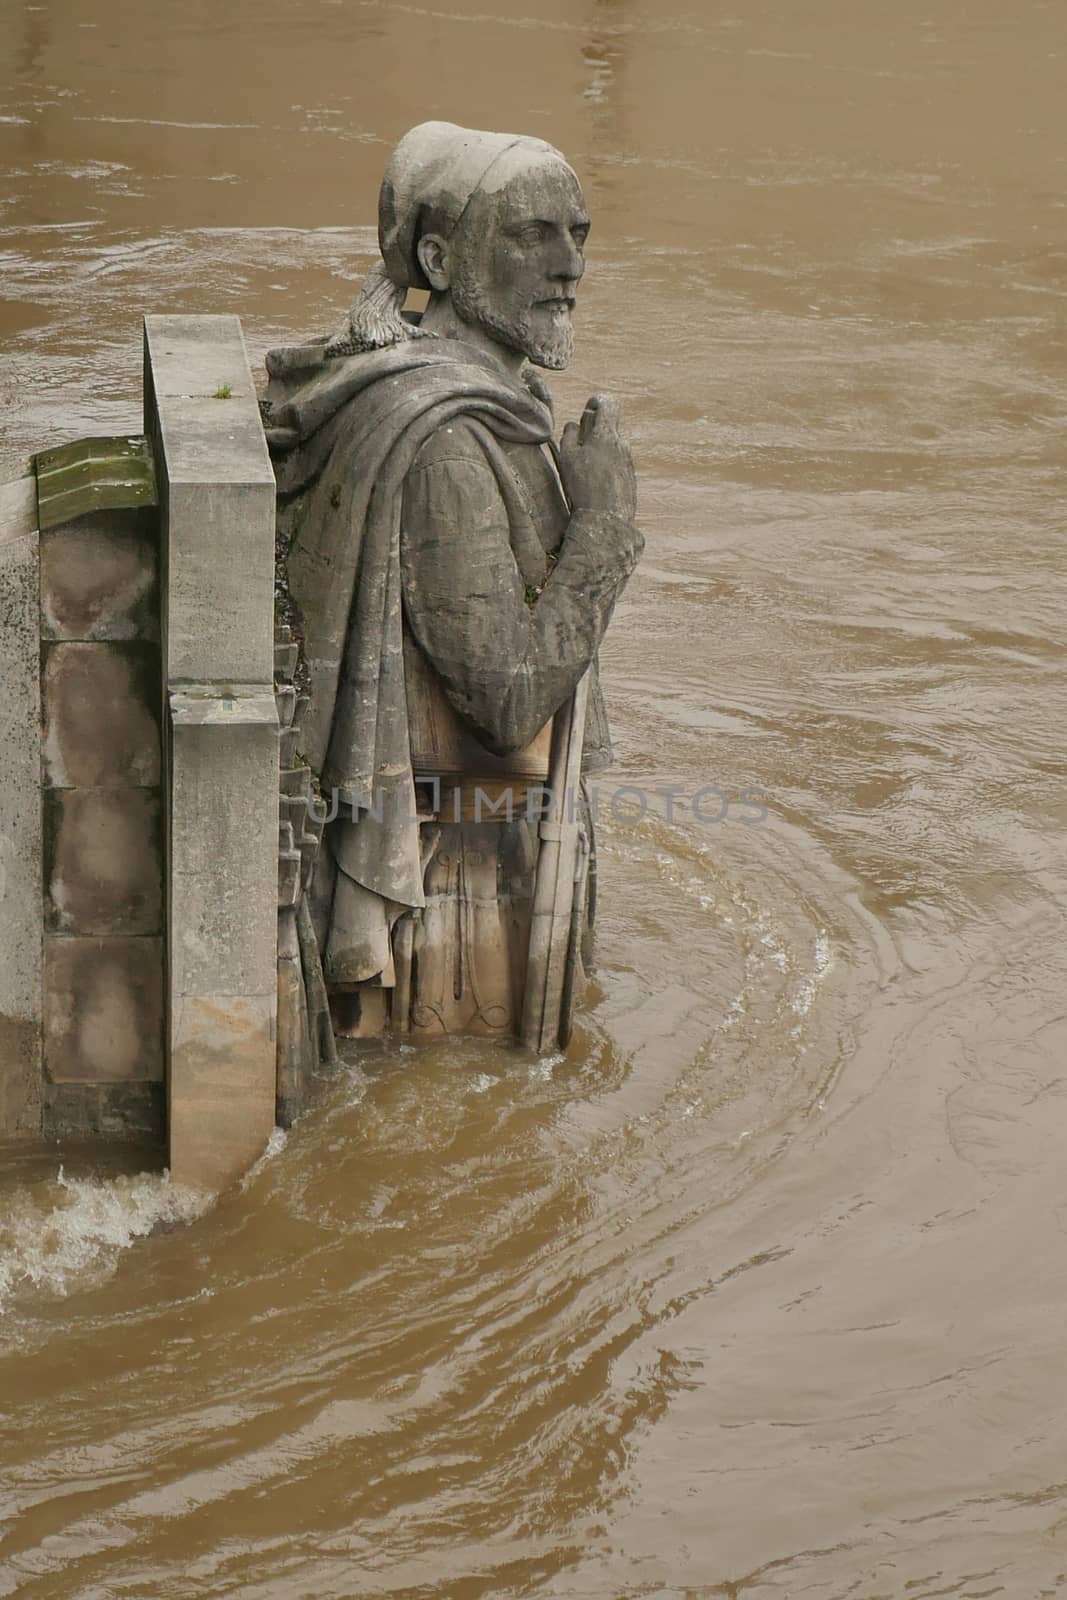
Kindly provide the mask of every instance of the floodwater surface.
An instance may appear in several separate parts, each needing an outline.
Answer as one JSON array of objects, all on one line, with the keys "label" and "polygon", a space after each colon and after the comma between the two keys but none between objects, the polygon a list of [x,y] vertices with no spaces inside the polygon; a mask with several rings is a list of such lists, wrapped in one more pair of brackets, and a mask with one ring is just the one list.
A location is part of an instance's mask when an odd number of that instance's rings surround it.
[{"label": "floodwater surface", "polygon": [[594,223],[573,368],[556,383],[561,423],[596,389],[619,393],[639,462],[647,550],[602,653],[619,763],[602,785],[600,967],[566,1058],[542,1062],[475,1043],[355,1054],[316,1107],[213,1207],[147,1173],[104,1173],[50,1151],[6,1161],[0,1208],[0,1594],[44,1600],[351,1600],[910,1599],[1067,1594],[1067,1119],[1064,495],[1067,460],[1067,24],[1061,0],[538,0],[287,0],[3,0],[0,20],[0,477],[60,439],[139,426],[139,319],[144,311],[239,312],[252,354],[336,324],[373,256],[377,183],[394,140],[429,116],[540,134],[564,149],[583,178]]}]

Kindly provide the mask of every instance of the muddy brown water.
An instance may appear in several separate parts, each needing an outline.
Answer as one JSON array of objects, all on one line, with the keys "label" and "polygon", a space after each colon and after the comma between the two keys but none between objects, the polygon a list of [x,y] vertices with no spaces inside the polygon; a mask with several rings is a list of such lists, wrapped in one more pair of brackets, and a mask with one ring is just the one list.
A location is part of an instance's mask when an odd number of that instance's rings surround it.
[{"label": "muddy brown water", "polygon": [[[375,188],[391,142],[426,116],[540,133],[565,149],[584,178],[594,223],[574,367],[556,386],[562,416],[600,387],[621,394],[639,460],[648,551],[603,652],[620,760],[610,782],[682,795],[605,807],[600,972],[566,1059],[537,1064],[472,1043],[357,1059],[250,1179],[203,1214],[154,1175],[109,1175],[75,1152],[7,1158],[0,1193],[0,1594],[39,1597],[471,1600],[506,1596],[902,1600],[941,1595],[1035,1600],[1067,1589],[1067,1509],[1064,535],[1067,398],[1067,21],[1061,0],[704,0],[681,0],[259,1],[3,0],[0,20],[0,473],[60,438],[135,428],[141,311],[238,311],[253,352],[333,324],[372,254]],[[762,822],[739,799],[755,785],[768,793]]]}]

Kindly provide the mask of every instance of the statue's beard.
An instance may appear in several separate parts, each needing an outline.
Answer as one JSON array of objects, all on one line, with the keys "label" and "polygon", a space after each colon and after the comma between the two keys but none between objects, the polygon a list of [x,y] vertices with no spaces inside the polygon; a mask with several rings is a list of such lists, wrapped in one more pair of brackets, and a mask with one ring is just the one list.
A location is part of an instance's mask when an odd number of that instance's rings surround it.
[{"label": "statue's beard", "polygon": [[534,330],[530,307],[509,313],[498,306],[479,282],[460,273],[451,286],[451,296],[454,309],[462,321],[479,327],[508,348],[520,351],[536,366],[550,370],[565,370],[573,356],[574,336],[569,307],[541,317],[550,326]]}]

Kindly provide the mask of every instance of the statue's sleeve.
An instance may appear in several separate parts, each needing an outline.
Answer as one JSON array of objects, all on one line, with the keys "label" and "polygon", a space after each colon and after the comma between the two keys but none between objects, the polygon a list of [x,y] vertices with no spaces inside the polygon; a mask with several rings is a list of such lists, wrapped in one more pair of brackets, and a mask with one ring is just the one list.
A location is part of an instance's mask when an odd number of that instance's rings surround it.
[{"label": "statue's sleeve", "polygon": [[444,440],[439,433],[419,455],[405,482],[401,526],[401,562],[405,611],[415,639],[438,674],[449,702],[491,751],[504,756],[529,744],[572,691],[595,657],[619,595],[640,553],[641,536],[632,524],[612,514],[586,511],[571,516],[556,564],[537,599],[528,604],[527,588],[512,551],[508,513],[494,473],[471,433],[456,425]]}]

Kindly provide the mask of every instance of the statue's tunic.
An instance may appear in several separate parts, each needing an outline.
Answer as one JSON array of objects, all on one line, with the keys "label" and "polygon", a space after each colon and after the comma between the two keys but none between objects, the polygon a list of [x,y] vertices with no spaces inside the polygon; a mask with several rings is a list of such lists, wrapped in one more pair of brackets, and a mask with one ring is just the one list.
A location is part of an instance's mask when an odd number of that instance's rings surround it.
[{"label": "statue's tunic", "polygon": [[[325,364],[320,346],[271,356],[272,429],[293,593],[301,608],[319,732],[309,753],[329,790],[360,808],[330,823],[313,894],[327,980],[339,990],[383,989],[394,993],[394,1024],[420,1032],[514,1032],[521,999],[521,964],[537,832],[522,821],[479,822],[429,814],[412,765],[413,679],[430,679],[476,742],[463,779],[523,770],[522,753],[590,667],[640,543],[635,529],[608,513],[568,510],[551,453],[551,415],[542,397],[491,368],[473,349],[450,340],[420,343]],[[590,765],[604,765],[611,751],[598,689],[587,729]]]},{"label": "statue's tunic", "polygon": [[[524,516],[516,515],[501,490],[501,467],[491,468],[475,425],[459,418],[434,433],[419,451],[404,483],[400,549],[405,621],[440,682],[449,702],[489,751],[505,756],[528,746],[567,697],[595,655],[625,572],[613,555],[633,542],[615,535],[610,515],[587,511],[572,517],[548,446],[515,443],[498,447],[510,475],[510,494],[521,498]],[[608,728],[598,684],[592,694],[583,765],[586,771],[602,769],[612,759]]]}]

